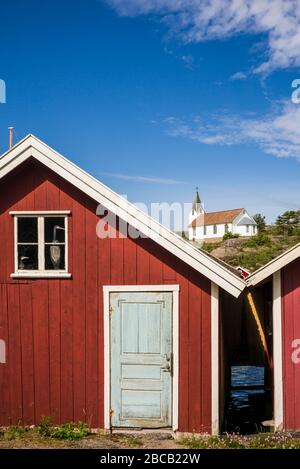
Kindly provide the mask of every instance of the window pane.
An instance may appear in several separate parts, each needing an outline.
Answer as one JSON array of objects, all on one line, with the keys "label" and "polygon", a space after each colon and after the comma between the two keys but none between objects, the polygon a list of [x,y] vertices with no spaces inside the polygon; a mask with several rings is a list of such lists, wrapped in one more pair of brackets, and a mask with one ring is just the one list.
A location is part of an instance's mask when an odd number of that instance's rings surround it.
[{"label": "window pane", "polygon": [[21,243],[33,243],[37,242],[38,238],[37,219],[37,217],[18,217],[18,242]]},{"label": "window pane", "polygon": [[18,269],[21,270],[38,270],[38,246],[36,245],[18,245]]},{"label": "window pane", "polygon": [[65,246],[63,245],[51,244],[53,245],[46,245],[45,248],[45,270],[64,270],[65,268]]},{"label": "window pane", "polygon": [[65,218],[63,217],[45,217],[44,223],[45,223],[45,243],[60,242],[64,242],[65,240]]}]

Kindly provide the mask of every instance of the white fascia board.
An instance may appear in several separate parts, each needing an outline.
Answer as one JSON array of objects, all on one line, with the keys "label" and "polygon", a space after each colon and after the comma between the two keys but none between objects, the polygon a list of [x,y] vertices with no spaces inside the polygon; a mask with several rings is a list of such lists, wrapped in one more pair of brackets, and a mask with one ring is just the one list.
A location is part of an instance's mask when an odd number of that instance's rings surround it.
[{"label": "white fascia board", "polygon": [[138,230],[144,235],[152,239],[157,243],[231,294],[237,298],[247,284],[224,266],[214,260],[204,252],[199,250],[165,227],[120,196],[96,179],[36,138],[30,135],[4,155],[0,161],[0,179],[17,166],[31,156],[78,188],[107,209]]},{"label": "white fascia board", "polygon": [[254,286],[267,278],[271,276],[276,272],[295,260],[300,257],[300,243],[290,249],[271,261],[267,264],[249,276],[246,280],[247,286]]}]

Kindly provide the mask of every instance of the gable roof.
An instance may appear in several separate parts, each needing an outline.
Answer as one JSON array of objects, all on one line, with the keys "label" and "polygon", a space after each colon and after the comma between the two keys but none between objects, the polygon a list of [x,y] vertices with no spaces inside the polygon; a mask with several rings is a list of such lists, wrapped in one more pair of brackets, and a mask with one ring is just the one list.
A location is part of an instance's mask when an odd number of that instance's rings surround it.
[{"label": "gable roof", "polygon": [[192,222],[190,226],[203,226],[226,223],[230,223],[234,221],[236,217],[244,211],[243,207],[237,209],[228,210],[224,211],[212,212],[201,214]]},{"label": "gable roof", "polygon": [[247,278],[246,283],[250,286],[254,286],[266,279],[272,275],[279,270],[295,260],[300,257],[300,243],[297,244],[277,257],[272,260],[264,266],[259,269],[253,273]]},{"label": "gable roof", "polygon": [[34,158],[82,191],[110,211],[170,252],[181,260],[231,294],[236,297],[242,292],[246,285],[243,280],[229,269],[225,263],[220,263],[203,251],[195,247],[159,223],[148,215],[77,166],[34,136],[30,134],[5,153],[0,157],[0,180],[29,158]]}]

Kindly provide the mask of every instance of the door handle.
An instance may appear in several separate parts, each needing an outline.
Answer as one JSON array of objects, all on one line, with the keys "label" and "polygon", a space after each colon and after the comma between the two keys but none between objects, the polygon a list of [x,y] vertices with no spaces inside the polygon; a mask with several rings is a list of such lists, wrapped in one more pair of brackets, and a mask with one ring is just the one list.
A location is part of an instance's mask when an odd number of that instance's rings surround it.
[{"label": "door handle", "polygon": [[173,377],[173,354],[172,352],[170,353],[165,355],[166,364],[160,368],[165,372],[169,372]]}]

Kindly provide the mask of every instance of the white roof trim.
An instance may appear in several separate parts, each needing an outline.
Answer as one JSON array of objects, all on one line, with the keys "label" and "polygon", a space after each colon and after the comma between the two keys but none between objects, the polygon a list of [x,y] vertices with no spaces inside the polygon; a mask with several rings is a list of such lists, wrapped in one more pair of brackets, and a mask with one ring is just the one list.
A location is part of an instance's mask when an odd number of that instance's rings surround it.
[{"label": "white roof trim", "polygon": [[246,282],[248,286],[254,286],[271,276],[276,272],[295,260],[300,256],[300,243],[283,253],[276,258],[271,261],[267,264],[256,271],[248,277],[247,276]]},{"label": "white roof trim", "polygon": [[9,173],[26,160],[33,157],[37,160],[69,182],[113,213],[117,214],[122,219],[157,243],[234,296],[238,297],[247,284],[223,265],[204,252],[196,248],[176,234],[172,232],[96,179],[32,135],[28,135],[0,158],[0,179]]}]

